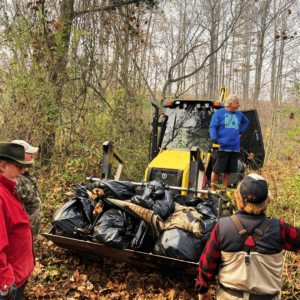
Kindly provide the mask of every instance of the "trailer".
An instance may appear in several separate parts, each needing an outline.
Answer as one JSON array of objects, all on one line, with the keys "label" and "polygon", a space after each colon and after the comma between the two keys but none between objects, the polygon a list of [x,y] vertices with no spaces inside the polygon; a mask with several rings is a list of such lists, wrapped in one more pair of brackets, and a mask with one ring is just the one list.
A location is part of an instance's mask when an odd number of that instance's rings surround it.
[{"label": "trailer", "polygon": [[118,249],[106,246],[102,244],[89,241],[75,239],[59,236],[54,234],[54,227],[51,225],[46,232],[42,234],[46,239],[52,241],[57,246],[66,249],[99,257],[104,258],[148,268],[152,268],[164,271],[168,271],[183,274],[194,276],[197,276],[198,272],[198,263],[185,261],[168,257],[161,256],[150,253],[141,252],[127,249],[123,250]]},{"label": "trailer", "polygon": [[[57,246],[66,249],[99,257],[136,265],[143,267],[151,268],[193,276],[197,276],[198,272],[198,263],[190,261],[186,261],[174,258],[154,254],[141,246],[142,251],[128,249],[118,249],[107,246],[96,241],[96,239],[91,236],[87,237],[84,232],[81,232],[83,239],[78,239],[66,237],[55,234],[55,229],[52,224],[43,235],[46,239],[53,242]],[[223,205],[221,199],[219,200],[212,200],[216,208],[215,211],[216,215],[222,214],[222,207]],[[193,192],[209,195],[216,195],[218,193],[207,190],[197,190]],[[171,187],[169,188],[178,191],[184,190],[186,188],[169,186]],[[188,201],[193,201],[194,197],[184,196],[180,196],[190,200]],[[95,181],[100,180],[99,178],[87,178],[85,179]],[[133,185],[139,187],[143,184],[133,182]]]}]

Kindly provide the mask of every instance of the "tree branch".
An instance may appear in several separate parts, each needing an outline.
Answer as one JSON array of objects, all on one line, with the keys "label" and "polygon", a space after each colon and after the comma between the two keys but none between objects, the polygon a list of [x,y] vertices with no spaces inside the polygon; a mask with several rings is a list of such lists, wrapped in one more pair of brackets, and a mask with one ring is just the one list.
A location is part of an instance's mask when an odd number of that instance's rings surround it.
[{"label": "tree branch", "polygon": [[194,75],[195,74],[204,67],[206,63],[210,56],[211,56],[218,52],[230,37],[236,28],[236,24],[238,20],[241,15],[242,9],[240,9],[233,18],[233,20],[229,23],[229,27],[227,28],[225,36],[223,40],[217,48],[213,51],[208,54],[204,59],[201,65],[188,74],[177,78],[173,78],[173,79],[170,77],[172,69],[184,61],[184,59],[194,51],[199,45],[195,45],[188,51],[187,51],[181,59],[170,67],[168,74],[168,78],[163,88],[162,92],[162,96],[161,103],[165,98],[166,90],[170,83],[174,83],[175,82],[184,80]]},{"label": "tree branch", "polygon": [[152,97],[155,103],[156,103],[156,98],[148,82],[143,73],[139,67],[135,59],[133,58],[132,58],[135,65],[142,77]]},{"label": "tree branch", "polygon": [[102,7],[98,7],[91,9],[74,12],[74,18],[80,15],[93,12],[104,11],[108,11],[113,10],[119,7],[141,2],[141,0],[130,0],[130,1],[123,2],[125,1],[120,1],[119,3],[107,6]]}]

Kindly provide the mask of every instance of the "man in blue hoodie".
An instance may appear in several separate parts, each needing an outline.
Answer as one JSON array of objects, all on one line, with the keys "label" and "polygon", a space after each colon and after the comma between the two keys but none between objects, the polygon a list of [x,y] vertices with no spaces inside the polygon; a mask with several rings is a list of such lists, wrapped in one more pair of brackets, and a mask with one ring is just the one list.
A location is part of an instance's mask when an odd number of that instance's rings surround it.
[{"label": "man in blue hoodie", "polygon": [[233,94],[228,96],[225,102],[225,108],[220,109],[214,113],[210,125],[210,134],[213,150],[213,159],[212,176],[211,180],[212,186],[212,190],[216,192],[216,183],[218,183],[220,173],[223,173],[222,189],[220,195],[224,201],[229,201],[230,199],[226,193],[226,189],[229,183],[231,174],[237,172],[238,155],[240,150],[240,136],[246,129],[249,123],[249,121],[239,109],[240,104],[238,95]]}]

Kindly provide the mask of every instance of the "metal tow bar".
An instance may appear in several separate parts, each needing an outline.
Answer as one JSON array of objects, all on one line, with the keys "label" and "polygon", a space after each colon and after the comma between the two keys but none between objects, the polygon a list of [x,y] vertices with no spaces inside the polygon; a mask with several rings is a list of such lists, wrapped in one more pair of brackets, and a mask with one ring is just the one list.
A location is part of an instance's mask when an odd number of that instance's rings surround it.
[{"label": "metal tow bar", "polygon": [[[173,186],[168,186],[171,188],[169,189],[181,191],[192,192],[195,194],[197,193],[201,193],[211,195],[218,195],[217,192],[209,190],[203,190],[199,189],[195,190],[191,188],[190,189],[181,187]],[[134,186],[142,186],[142,187],[146,185],[148,183],[131,182]],[[98,178],[92,177],[87,177],[86,180],[93,181],[99,181],[102,179]]]}]

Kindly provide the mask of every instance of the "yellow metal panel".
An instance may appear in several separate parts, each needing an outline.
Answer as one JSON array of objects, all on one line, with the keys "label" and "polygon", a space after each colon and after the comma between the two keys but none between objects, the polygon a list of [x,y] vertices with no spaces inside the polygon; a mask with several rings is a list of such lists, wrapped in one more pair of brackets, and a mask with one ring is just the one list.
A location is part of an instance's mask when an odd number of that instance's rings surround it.
[{"label": "yellow metal panel", "polygon": [[145,171],[145,177],[144,182],[147,182],[147,178],[148,170],[149,167],[147,167]]},{"label": "yellow metal panel", "polygon": [[211,158],[211,153],[208,152],[206,155],[207,156],[206,160],[205,169],[205,173],[206,173],[209,162]]},{"label": "yellow metal panel", "polygon": [[[179,151],[181,150],[176,151],[168,149],[158,154],[156,158],[150,163],[145,172],[145,181],[147,181],[148,169],[151,168],[169,169],[178,170],[183,170],[182,187],[186,188],[188,187],[189,179],[190,157],[190,151]],[[211,153],[207,153],[201,152],[200,156],[202,160],[206,160],[208,163],[211,158]],[[205,163],[205,173],[209,164]],[[187,195],[187,192],[181,192],[182,195]]]},{"label": "yellow metal panel", "polygon": [[178,170],[185,170],[190,161],[190,152],[188,151],[171,151],[168,149],[158,154],[156,158],[150,163],[148,167],[153,168],[173,169]]},{"label": "yellow metal panel", "polygon": [[218,101],[220,101],[220,99],[223,87],[225,89],[224,96],[222,100],[222,102],[226,102],[225,101],[228,96],[228,86],[221,86],[219,90],[219,96]]},{"label": "yellow metal panel", "polygon": [[[169,169],[178,170],[183,170],[182,185],[182,187],[188,188],[189,173],[190,157],[190,152],[188,151],[171,151],[168,149],[158,154],[156,158],[149,164],[145,172],[145,181],[147,181],[148,169],[151,168]],[[187,192],[181,192],[182,195],[187,195]]]}]

